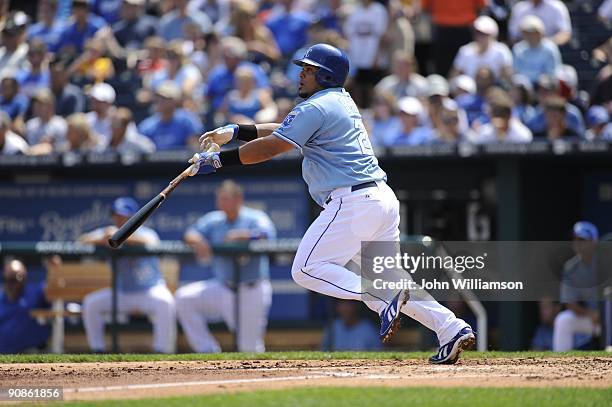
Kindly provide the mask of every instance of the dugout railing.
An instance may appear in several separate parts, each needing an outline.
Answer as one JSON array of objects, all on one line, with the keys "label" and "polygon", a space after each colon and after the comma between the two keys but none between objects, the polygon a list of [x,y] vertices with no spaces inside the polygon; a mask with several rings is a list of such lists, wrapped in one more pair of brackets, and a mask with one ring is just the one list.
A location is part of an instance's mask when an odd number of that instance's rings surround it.
[{"label": "dugout railing", "polygon": [[[84,258],[109,260],[111,264],[111,286],[112,290],[111,327],[112,348],[113,352],[118,352],[118,300],[116,266],[116,262],[120,257],[151,255],[155,256],[172,257],[179,259],[193,259],[194,254],[192,249],[181,241],[163,241],[154,246],[124,246],[117,250],[85,243],[73,242],[68,242],[38,241],[40,242],[0,242],[0,258],[15,257],[41,260],[50,256],[59,255],[65,260],[79,260]],[[245,243],[237,243],[211,246],[215,255],[233,258],[234,271],[233,275],[234,287],[239,287],[241,267],[239,259],[241,255],[250,254],[277,255],[294,254],[299,244],[299,239],[280,239],[271,241],[253,241]],[[60,298],[55,298],[52,303],[52,318],[51,353],[62,353],[64,348],[64,318],[69,315],[65,311],[65,302]],[[482,333],[487,332],[487,316],[485,308],[471,290],[463,290],[458,293],[466,302],[476,317],[479,329]],[[234,304],[236,326],[234,332],[234,347],[237,343],[237,337],[239,330],[240,295],[235,295],[235,306]],[[402,239],[408,241],[429,245],[434,241],[426,236],[410,236]],[[478,351],[487,351],[487,335],[478,335]],[[443,250],[440,246],[437,250]]]}]

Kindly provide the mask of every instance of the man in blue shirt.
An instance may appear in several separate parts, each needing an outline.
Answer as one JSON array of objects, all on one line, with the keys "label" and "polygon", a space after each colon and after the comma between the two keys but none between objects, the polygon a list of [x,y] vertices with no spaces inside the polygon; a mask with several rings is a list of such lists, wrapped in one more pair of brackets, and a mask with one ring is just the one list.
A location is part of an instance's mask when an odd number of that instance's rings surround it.
[{"label": "man in blue shirt", "polygon": [[272,291],[269,279],[269,260],[266,255],[245,256],[240,259],[240,267],[239,284],[237,290],[234,272],[234,258],[215,255],[209,246],[235,242],[245,242],[257,239],[274,239],[276,235],[275,227],[269,217],[262,211],[243,206],[243,192],[241,187],[232,181],[225,181],[216,190],[216,202],[218,210],[209,213],[200,218],[195,225],[187,230],[184,237],[185,242],[193,247],[199,259],[212,260],[213,279],[192,283],[182,287],[176,293],[177,314],[192,349],[198,353],[220,352],[220,345],[210,333],[207,326],[207,321],[222,318],[231,330],[236,329],[235,316],[235,295],[238,290],[239,296],[238,350],[245,352],[265,352],[264,338],[267,324],[268,312],[272,298]]},{"label": "man in blue shirt", "polygon": [[48,89],[50,85],[50,74],[46,63],[47,59],[47,47],[41,39],[34,39],[29,42],[29,47],[27,57],[29,63],[29,67],[18,71],[16,77],[21,92],[31,99],[36,93],[42,89]]},{"label": "man in blue shirt", "polygon": [[156,25],[158,22],[156,18],[145,13],[144,8],[145,0],[123,0],[123,4],[121,13],[121,17],[112,27],[113,33],[117,41],[123,48],[139,50],[143,48],[143,45],[146,38],[154,36],[156,31]]},{"label": "man in blue shirt", "polygon": [[332,326],[327,328],[324,332],[321,347],[322,351],[372,351],[381,350],[382,346],[378,338],[378,333],[376,329],[369,321],[362,319],[359,313],[358,303],[354,301],[340,300],[336,306],[336,311],[339,317],[333,322]]},{"label": "man in blue shirt", "polygon": [[560,352],[569,351],[587,343],[595,336],[601,332],[601,327],[598,297],[598,263],[596,253],[597,243],[599,239],[599,232],[595,225],[587,221],[579,221],[573,225],[573,248],[576,254],[564,264],[560,288],[560,301],[566,308],[556,316],[554,321],[553,340],[553,351]]},{"label": "man in blue shirt", "polygon": [[29,101],[27,97],[19,92],[19,85],[14,74],[5,75],[0,82],[0,110],[5,112],[11,119],[15,124],[15,122],[19,123],[24,117],[29,105]]},{"label": "man in blue shirt", "polygon": [[283,56],[288,58],[301,47],[306,44],[308,38],[307,31],[312,22],[313,18],[311,15],[303,11],[296,10],[292,10],[294,1],[292,0],[283,0],[273,9],[266,24],[271,31]]},{"label": "man in blue shirt", "polygon": [[188,10],[187,8],[189,1],[187,0],[174,0],[174,8],[163,15],[159,21],[158,30],[158,35],[168,42],[173,40],[182,39],[186,36],[182,26],[188,23],[194,23],[198,25],[204,33],[210,32],[212,28],[212,24],[208,16],[204,13],[198,10]]},{"label": "man in blue shirt", "polygon": [[156,88],[156,113],[140,123],[139,128],[140,133],[150,138],[155,144],[158,151],[167,150],[178,150],[188,148],[197,145],[197,136],[203,127],[199,120],[182,109],[177,109],[180,102],[181,92],[177,85],[171,81],[165,81]]},{"label": "man in blue shirt", "polygon": [[[343,86],[349,73],[349,58],[340,50],[327,44],[316,44],[307,51],[303,58],[294,62],[302,67],[298,92],[303,101],[296,106],[281,123],[269,123],[253,125],[230,125],[206,133],[201,137],[202,147],[205,151],[214,143],[221,145],[236,139],[247,143],[239,147],[218,152],[208,151],[194,155],[190,162],[194,163],[191,174],[210,174],[225,166],[238,166],[264,162],[295,147],[303,154],[302,172],[312,198],[324,209],[307,231],[300,244],[292,266],[292,277],[301,286],[332,297],[362,301],[381,316],[380,340],[387,343],[399,327],[400,311],[436,332],[441,346],[437,354],[429,358],[432,364],[452,364],[458,360],[460,351],[475,345],[475,336],[470,326],[436,301],[423,290],[403,290],[373,291],[367,285],[372,280],[364,279],[346,267],[350,263],[361,266],[362,241],[388,241],[388,256],[397,256],[396,245],[399,240],[399,201],[386,183],[386,174],[379,166],[357,106]],[[403,270],[389,269],[385,277],[408,276]]]},{"label": "man in blue shirt", "polygon": [[561,55],[556,44],[550,40],[544,37],[544,26],[541,20],[536,16],[531,15],[524,18],[520,25],[523,36],[523,40],[515,44],[513,48],[514,62],[514,71],[529,78],[534,85],[540,76],[545,74],[552,75],[561,64]]},{"label": "man in blue shirt", "polygon": [[257,84],[257,88],[265,88],[269,86],[269,81],[267,76],[260,66],[246,61],[247,49],[244,41],[236,37],[228,37],[221,40],[221,47],[224,63],[212,69],[208,77],[208,87],[206,93],[207,98],[210,100],[212,110],[217,111],[221,106],[227,93],[231,90],[235,88],[235,82],[234,73],[238,67],[247,66],[251,68],[255,76],[255,80]]},{"label": "man in blue shirt", "polygon": [[29,349],[45,347],[50,334],[49,325],[40,325],[30,314],[31,309],[49,308],[44,293],[44,284],[27,284],[27,271],[24,264],[17,260],[7,261],[4,268],[3,275],[4,290],[0,294],[0,353],[5,354],[21,353]]},{"label": "man in blue shirt", "polygon": [[48,49],[55,49],[55,46],[59,40],[62,32],[65,26],[63,20],[56,18],[57,10],[57,0],[43,0],[39,2],[38,13],[39,21],[28,28],[27,33],[27,37],[29,41],[36,39],[38,39],[44,42]]},{"label": "man in blue shirt", "polygon": [[[156,256],[145,256],[141,257],[123,257],[117,260],[118,312],[123,313],[138,311],[151,316],[153,323],[153,351],[157,353],[172,353],[175,348],[175,307],[173,295],[168,289],[160,271],[159,260]],[[105,316],[109,315],[111,308],[112,288],[105,288],[86,295],[83,302],[83,319],[89,346],[93,352],[104,352],[106,348],[104,337]],[[98,228],[81,236],[78,241],[107,247],[108,240],[139,208],[138,203],[129,197],[121,197],[113,201],[111,217],[114,225]],[[155,231],[142,225],[126,242],[127,245],[153,245],[159,243],[159,237]]]},{"label": "man in blue shirt", "polygon": [[62,32],[58,41],[50,50],[54,52],[82,53],[86,40],[92,37],[101,29],[107,25],[104,19],[90,12],[88,0],[73,0],[73,17]]}]

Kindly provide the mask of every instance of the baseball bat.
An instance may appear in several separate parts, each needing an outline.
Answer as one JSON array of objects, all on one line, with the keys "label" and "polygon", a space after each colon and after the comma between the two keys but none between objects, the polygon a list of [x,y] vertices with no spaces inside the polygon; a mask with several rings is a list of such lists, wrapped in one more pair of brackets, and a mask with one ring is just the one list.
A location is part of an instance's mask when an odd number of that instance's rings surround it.
[{"label": "baseball bat", "polygon": [[[167,187],[129,218],[127,222],[124,224],[109,238],[108,243],[111,248],[117,248],[127,240],[161,205],[178,185],[183,181],[189,177],[193,164],[192,164],[171,181]],[[218,145],[213,142],[207,152],[217,151],[221,151]]]}]

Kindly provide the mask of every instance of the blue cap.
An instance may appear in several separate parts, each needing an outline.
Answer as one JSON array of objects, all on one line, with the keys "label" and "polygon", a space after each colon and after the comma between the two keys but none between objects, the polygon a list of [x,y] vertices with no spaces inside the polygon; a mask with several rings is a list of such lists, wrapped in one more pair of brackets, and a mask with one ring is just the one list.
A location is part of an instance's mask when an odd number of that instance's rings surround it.
[{"label": "blue cap", "polygon": [[579,221],[574,224],[573,229],[573,234],[574,236],[582,239],[595,241],[598,240],[599,236],[598,230],[596,226],[590,222],[586,221]]},{"label": "blue cap", "polygon": [[593,126],[608,123],[610,119],[607,109],[602,106],[595,105],[590,108],[587,112],[586,118],[589,126]]},{"label": "blue cap", "polygon": [[139,208],[138,204],[133,198],[129,197],[121,197],[116,199],[113,203],[112,208],[112,213],[127,217],[131,216],[137,212]]}]

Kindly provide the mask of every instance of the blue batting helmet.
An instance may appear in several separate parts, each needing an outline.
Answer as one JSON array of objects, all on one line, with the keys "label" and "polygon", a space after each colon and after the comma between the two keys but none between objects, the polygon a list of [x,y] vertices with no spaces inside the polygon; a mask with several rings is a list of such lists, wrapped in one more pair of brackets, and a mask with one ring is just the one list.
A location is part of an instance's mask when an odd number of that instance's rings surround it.
[{"label": "blue batting helmet", "polygon": [[293,63],[299,66],[308,65],[314,66],[319,68],[315,77],[318,83],[325,88],[334,87],[340,87],[344,85],[349,71],[349,62],[348,58],[344,52],[337,48],[327,44],[317,44],[310,47],[302,58],[298,60],[294,60]]}]

